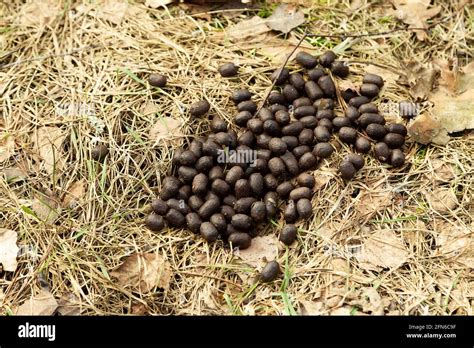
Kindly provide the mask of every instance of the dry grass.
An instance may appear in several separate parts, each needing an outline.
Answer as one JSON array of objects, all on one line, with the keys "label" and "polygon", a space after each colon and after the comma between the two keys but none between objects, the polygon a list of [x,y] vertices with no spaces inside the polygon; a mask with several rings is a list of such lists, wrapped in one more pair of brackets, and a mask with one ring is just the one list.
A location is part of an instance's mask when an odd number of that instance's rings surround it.
[{"label": "dry grass", "polygon": [[[163,115],[182,120],[188,139],[207,130],[209,123],[190,119],[185,107],[204,97],[212,104],[212,112],[231,122],[235,110],[229,99],[231,91],[246,86],[261,99],[270,83],[266,74],[275,68],[275,62],[260,50],[266,41],[252,43],[255,49],[245,49],[227,39],[223,30],[252,12],[231,18],[218,11],[209,20],[183,14],[176,8],[152,10],[131,1],[120,25],[113,24],[102,16],[80,10],[77,3],[61,1],[54,18],[47,26],[21,24],[23,3],[2,3],[0,89],[2,96],[0,127],[15,138],[15,155],[0,165],[0,169],[19,167],[27,174],[25,180],[13,183],[0,176],[0,226],[18,232],[20,245],[35,245],[39,258],[22,255],[16,273],[0,272],[0,297],[2,313],[9,314],[39,290],[40,281],[47,284],[57,299],[73,294],[82,314],[289,314],[293,313],[348,314],[474,314],[473,270],[451,255],[440,253],[436,241],[446,223],[473,234],[474,140],[472,133],[458,135],[446,146],[423,146],[409,141],[407,151],[408,165],[399,170],[388,169],[369,157],[366,167],[348,185],[341,181],[334,168],[348,149],[344,147],[315,173],[322,186],[314,196],[314,220],[300,224],[298,244],[280,252],[279,259],[286,270],[283,278],[269,285],[254,285],[251,280],[258,271],[243,264],[235,254],[219,242],[209,245],[186,231],[169,230],[156,234],[143,227],[143,220],[149,203],[160,187],[160,176],[169,171],[173,151],[182,144],[178,138],[156,148],[148,136],[150,128]],[[433,30],[430,40],[421,44],[411,32],[398,32],[384,38],[347,39],[342,57],[352,61],[371,61],[404,72],[404,62],[413,57],[423,62],[436,57],[452,58],[459,54],[461,66],[472,58],[473,18],[467,8],[455,14],[456,4],[443,3],[442,17],[449,20]],[[386,31],[398,25],[393,18],[384,15],[387,5],[368,6],[348,15],[348,1],[316,1],[304,11],[313,19],[307,28],[312,31],[337,32]],[[119,287],[110,274],[131,253],[158,250],[171,263],[173,276],[170,288],[143,294]],[[347,244],[363,242],[378,230],[393,230],[409,253],[406,264],[396,269],[371,269],[364,267],[351,255],[336,256],[327,250],[345,250]],[[39,168],[40,159],[34,147],[36,130],[45,126],[58,127],[65,137],[58,154],[65,163],[51,175]],[[61,116],[55,111],[58,103],[87,103],[95,107],[96,115],[105,125],[102,132],[83,115]],[[456,207],[440,213],[429,204],[427,194],[441,187],[449,188],[459,201]],[[45,200],[60,212],[56,219],[39,219],[31,215],[31,201],[36,198]],[[84,195],[76,206],[63,206],[64,197],[71,184],[82,179],[87,183]],[[162,92],[139,82],[152,72],[160,72],[169,76],[169,86]],[[224,79],[215,73],[219,63],[233,61],[243,66],[238,78]],[[103,165],[90,160],[90,148],[97,142],[109,145],[110,153]],[[313,38],[308,41],[315,53],[340,44],[340,40]],[[409,98],[405,86],[386,88],[384,97],[395,102]],[[356,81],[366,65],[355,63],[351,65]],[[381,195],[374,208],[367,204],[366,195]],[[264,233],[277,233],[277,228],[268,225]],[[62,53],[79,50],[71,55]]]}]

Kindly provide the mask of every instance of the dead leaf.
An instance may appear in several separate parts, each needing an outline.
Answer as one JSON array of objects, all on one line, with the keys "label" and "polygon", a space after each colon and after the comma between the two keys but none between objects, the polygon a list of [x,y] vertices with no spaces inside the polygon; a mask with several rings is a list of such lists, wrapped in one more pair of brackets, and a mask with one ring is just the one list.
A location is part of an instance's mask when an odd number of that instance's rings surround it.
[{"label": "dead leaf", "polygon": [[14,154],[15,148],[15,142],[13,136],[12,136],[5,133],[0,135],[0,163],[1,163],[7,160]]},{"label": "dead leaf", "polygon": [[451,189],[442,187],[441,188],[437,188],[430,192],[426,192],[425,196],[432,209],[436,211],[441,214],[443,213],[447,213],[453,210],[457,207],[458,203],[457,197]]},{"label": "dead leaf", "polygon": [[374,287],[368,287],[362,289],[363,298],[365,303],[362,304],[362,308],[363,312],[372,314],[373,315],[384,315],[384,305],[382,299],[380,295]]},{"label": "dead leaf", "polygon": [[278,251],[279,241],[275,235],[268,235],[266,236],[258,236],[252,239],[252,242],[249,248],[242,250],[237,250],[235,254],[245,263],[258,269],[262,268],[267,262],[274,260],[278,257]]},{"label": "dead leaf", "polygon": [[73,208],[77,206],[82,199],[85,193],[86,187],[86,181],[85,179],[81,179],[71,184],[66,193],[62,202],[64,207]]},{"label": "dead leaf", "polygon": [[433,171],[434,176],[437,180],[444,181],[449,181],[453,179],[455,175],[454,169],[452,165],[448,162],[439,158],[435,158],[431,159],[431,164]]},{"label": "dead leaf", "polygon": [[271,16],[267,19],[266,24],[272,29],[284,33],[288,33],[293,29],[297,27],[305,22],[305,17],[303,12],[297,10],[297,8],[295,5],[285,4],[280,4],[274,11]]},{"label": "dead leaf", "polygon": [[45,195],[35,198],[31,203],[31,207],[35,213],[38,218],[45,223],[52,224],[56,221],[60,214],[61,209],[57,200],[51,197]]},{"label": "dead leaf", "polygon": [[157,105],[156,103],[149,101],[145,103],[141,109],[141,112],[143,116],[147,116],[152,114],[156,114],[159,110],[160,109]]},{"label": "dead leaf", "polygon": [[452,93],[455,93],[457,88],[457,81],[458,75],[457,71],[451,69],[450,64],[447,60],[443,59],[434,59],[433,63],[436,66],[440,73],[440,76],[438,82],[440,88],[444,89]]},{"label": "dead leaf", "polygon": [[323,302],[319,301],[308,301],[304,300],[300,302],[298,314],[301,315],[305,316],[318,315],[322,315],[325,311]]},{"label": "dead leaf", "polygon": [[165,6],[170,4],[174,2],[174,0],[146,0],[145,2],[145,6],[156,9],[157,8],[161,6]]},{"label": "dead leaf", "polygon": [[430,113],[435,114],[440,123],[440,126],[449,133],[457,132],[469,129],[474,129],[474,89],[471,89],[458,96],[454,97],[447,95],[441,91],[432,96],[430,99],[434,104],[434,106]]},{"label": "dead leaf", "polygon": [[472,89],[474,85],[474,62],[471,62],[471,63],[462,68],[460,72],[458,73],[456,81],[456,92],[459,93],[463,93],[470,89]]},{"label": "dead leaf", "polygon": [[17,243],[17,232],[4,228],[0,228],[0,263],[5,271],[10,272],[14,272],[17,267],[17,260],[16,260],[19,250]]},{"label": "dead leaf", "polygon": [[428,113],[424,113],[409,122],[407,129],[408,129],[408,133],[412,139],[422,144],[427,144],[432,143],[436,144],[443,145],[447,144],[450,139],[446,130],[441,125],[441,123],[437,117]]},{"label": "dead leaf", "polygon": [[26,179],[27,175],[27,173],[22,169],[18,167],[14,167],[10,168],[6,168],[1,171],[1,172],[5,177],[5,178],[8,183],[12,183],[22,181]]},{"label": "dead leaf", "polygon": [[31,298],[23,303],[17,310],[15,314],[20,316],[21,315],[28,315],[49,316],[53,315],[58,307],[58,303],[52,294],[48,290],[42,289],[39,294]]},{"label": "dead leaf", "polygon": [[58,300],[58,305],[57,312],[62,315],[65,316],[71,316],[80,315],[81,310],[80,309],[80,303],[78,298],[72,293],[67,293]]},{"label": "dead leaf", "polygon": [[227,29],[227,34],[231,39],[238,40],[243,40],[249,37],[254,37],[268,32],[271,30],[266,24],[266,20],[265,20],[258,16],[255,16],[247,20],[242,21],[232,26]]},{"label": "dead leaf", "polygon": [[131,306],[130,310],[130,314],[142,316],[148,314],[148,309],[146,305],[147,304],[139,303],[133,303]]},{"label": "dead leaf", "polygon": [[386,208],[391,205],[393,196],[392,189],[377,189],[377,187],[374,187],[369,190],[361,190],[359,194],[357,202],[355,208],[358,213],[363,216],[383,211]]},{"label": "dead leaf", "polygon": [[433,88],[436,81],[439,71],[431,62],[425,63],[423,64],[417,61],[413,60],[408,62],[405,67],[407,83],[409,84],[410,88],[410,93],[412,97],[416,100],[425,100],[430,94]]},{"label": "dead leaf", "polygon": [[60,5],[57,1],[53,0],[39,0],[27,3],[23,5],[20,11],[19,21],[20,25],[27,26],[45,25],[49,25],[56,17],[60,12]]},{"label": "dead leaf", "polygon": [[[430,4],[430,0],[391,0],[391,3],[395,6],[396,10],[394,13],[397,19],[398,19],[409,25],[409,28],[428,28],[426,21],[431,18],[437,15],[441,10],[441,6],[438,6],[429,8]],[[416,35],[418,40],[423,41],[427,38],[427,34],[424,30],[417,30]]]},{"label": "dead leaf", "polygon": [[156,253],[135,253],[125,258],[125,261],[114,271],[110,274],[117,279],[120,286],[130,288],[146,294],[156,287],[166,290],[169,289],[172,275],[170,263],[162,256]]},{"label": "dead leaf", "polygon": [[474,248],[474,238],[473,233],[474,232],[459,224],[453,224],[447,221],[436,219],[434,221],[434,228],[436,244],[438,248],[437,252],[448,257],[456,256],[460,254],[467,248]]},{"label": "dead leaf", "polygon": [[96,16],[113,23],[117,25],[121,24],[122,21],[125,16],[129,5],[126,1],[112,0],[104,0],[101,4],[96,13]]},{"label": "dead leaf", "polygon": [[54,170],[59,171],[63,167],[64,161],[61,151],[61,145],[65,137],[61,129],[60,128],[47,126],[39,128],[36,132],[36,135],[34,140],[35,144],[35,148],[42,160],[40,168],[45,170],[49,174],[53,174]]},{"label": "dead leaf", "polygon": [[183,121],[170,117],[161,117],[149,131],[150,140],[154,141],[154,146],[158,145],[161,142],[163,142],[178,138],[183,138],[184,134],[181,129],[183,125]]},{"label": "dead leaf", "polygon": [[388,230],[380,230],[369,236],[363,245],[360,253],[355,254],[355,258],[359,261],[359,266],[365,269],[372,270],[378,270],[379,267],[394,269],[398,268],[407,261],[409,254],[402,240],[395,235],[394,231]]}]

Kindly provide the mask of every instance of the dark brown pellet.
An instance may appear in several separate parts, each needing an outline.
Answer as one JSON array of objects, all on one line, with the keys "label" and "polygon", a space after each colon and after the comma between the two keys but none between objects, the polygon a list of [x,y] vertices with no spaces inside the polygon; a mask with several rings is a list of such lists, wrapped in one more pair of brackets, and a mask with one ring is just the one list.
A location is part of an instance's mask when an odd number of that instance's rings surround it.
[{"label": "dark brown pellet", "polygon": [[257,108],[257,106],[255,102],[251,100],[245,100],[247,101],[243,101],[236,105],[239,112],[246,111],[247,111],[252,114],[253,114],[256,112]]},{"label": "dark brown pellet", "polygon": [[318,63],[318,62],[317,58],[307,52],[301,51],[296,55],[295,59],[297,62],[299,64],[305,68],[310,69],[314,68]]},{"label": "dark brown pellet", "polygon": [[165,216],[165,217],[167,221],[170,226],[178,228],[182,228],[185,225],[186,221],[184,215],[177,210],[175,209],[169,209]]},{"label": "dark brown pellet", "polygon": [[321,158],[328,158],[333,153],[334,149],[329,143],[325,142],[320,142],[314,147],[313,154],[318,157]]},{"label": "dark brown pellet", "polygon": [[166,86],[167,82],[167,78],[165,75],[159,74],[150,74],[148,80],[149,84],[152,86],[161,88]]},{"label": "dark brown pellet", "polygon": [[288,198],[290,193],[294,188],[293,184],[289,181],[286,181],[277,186],[276,191],[280,197],[284,199]]},{"label": "dark brown pellet", "polygon": [[292,73],[291,75],[290,73],[289,79],[288,79],[291,84],[292,85],[299,91],[303,91],[304,89],[305,81],[301,74],[297,73]]},{"label": "dark brown pellet", "polygon": [[273,83],[274,81],[276,85],[280,85],[284,84],[287,80],[290,74],[288,69],[286,68],[279,68],[272,74],[270,78]]},{"label": "dark brown pellet", "polygon": [[286,245],[290,245],[296,240],[297,234],[297,229],[295,225],[291,224],[286,224],[281,231],[279,236],[279,240]]},{"label": "dark brown pellet", "polygon": [[296,178],[298,185],[299,185],[303,187],[307,187],[311,189],[314,188],[316,182],[314,176],[310,174],[306,173],[302,173]]},{"label": "dark brown pellet", "polygon": [[208,112],[210,108],[210,104],[206,100],[202,100],[195,103],[190,106],[190,112],[191,116],[196,117],[200,117],[204,115]]},{"label": "dark brown pellet", "polygon": [[297,201],[296,206],[299,217],[303,219],[308,219],[312,214],[312,205],[310,200],[306,198],[304,198]]},{"label": "dark brown pellet", "polygon": [[336,90],[335,85],[332,79],[329,75],[324,75],[319,78],[318,83],[319,86],[324,93],[326,97],[334,98],[336,95]]},{"label": "dark brown pellet", "polygon": [[265,283],[270,282],[274,280],[279,276],[280,272],[280,267],[277,261],[271,261],[264,267],[260,274],[260,280]]},{"label": "dark brown pellet", "polygon": [[366,73],[363,78],[363,83],[369,83],[377,85],[379,88],[383,86],[384,82],[382,78],[378,75],[369,73]]},{"label": "dark brown pellet", "polygon": [[323,67],[330,68],[332,63],[335,61],[336,57],[335,53],[334,52],[329,50],[322,54],[319,58],[319,62]]},{"label": "dark brown pellet", "polygon": [[307,95],[310,99],[314,101],[315,100],[323,97],[324,96],[324,92],[323,91],[318,84],[314,81],[310,80],[305,83],[305,90]]},{"label": "dark brown pellet", "polygon": [[241,232],[235,232],[237,233],[232,233],[228,238],[229,243],[231,243],[233,247],[239,248],[240,249],[244,249],[248,248],[251,244],[251,237],[249,234]]},{"label": "dark brown pellet", "polygon": [[198,214],[193,212],[194,213],[188,213],[185,218],[186,220],[186,224],[188,229],[194,233],[199,233],[202,222],[202,221]]},{"label": "dark brown pellet", "polygon": [[237,75],[239,69],[240,68],[233,63],[231,61],[230,63],[226,63],[220,66],[218,70],[221,76],[224,77],[232,77],[236,75]]},{"label": "dark brown pellet", "polygon": [[362,153],[367,153],[369,152],[371,148],[371,144],[370,141],[363,137],[358,137],[356,140],[355,144],[355,148],[357,152]]},{"label": "dark brown pellet", "polygon": [[301,117],[315,115],[316,113],[316,109],[314,106],[310,105],[308,106],[301,106],[295,109],[294,112],[294,117],[298,119],[303,118]]},{"label": "dark brown pellet", "polygon": [[146,226],[152,231],[159,231],[163,229],[165,225],[165,224],[164,220],[162,216],[155,213],[150,213],[147,217],[145,221]]},{"label": "dark brown pellet", "polygon": [[200,229],[200,233],[203,238],[208,242],[212,242],[216,241],[219,235],[218,231],[214,225],[210,222],[205,222],[201,224]]},{"label": "dark brown pellet", "polygon": [[252,96],[252,95],[249,90],[244,89],[240,89],[242,90],[238,90],[233,93],[231,98],[235,104],[238,104],[243,101],[250,100]]}]

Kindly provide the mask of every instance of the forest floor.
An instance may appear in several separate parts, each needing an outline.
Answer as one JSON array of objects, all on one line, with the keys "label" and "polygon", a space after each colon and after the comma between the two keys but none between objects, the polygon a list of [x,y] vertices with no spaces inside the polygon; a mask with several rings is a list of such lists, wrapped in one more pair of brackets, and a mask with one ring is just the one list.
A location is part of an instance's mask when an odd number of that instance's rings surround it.
[{"label": "forest floor", "polygon": [[[151,232],[142,223],[166,173],[170,173],[172,154],[194,136],[207,133],[210,121],[191,119],[186,107],[203,98],[211,103],[211,112],[232,123],[236,110],[229,97],[234,90],[247,87],[260,102],[271,84],[269,77],[305,32],[331,34],[385,32],[408,26],[395,18],[394,8],[388,1],[370,5],[365,1],[298,1],[307,21],[287,35],[261,25],[277,6],[272,0],[245,10],[231,5],[175,5],[153,9],[138,1],[112,0],[89,3],[41,0],[26,4],[18,1],[0,3],[0,93],[2,97],[0,124],[0,224],[0,293],[0,313],[111,315],[139,314],[210,315],[216,314],[273,315],[293,314],[352,315],[474,315],[474,135],[472,131],[453,133],[446,145],[421,145],[409,137],[406,148],[407,164],[396,170],[367,156],[365,167],[349,182],[342,181],[336,167],[350,148],[340,143],[337,152],[314,171],[317,185],[313,201],[313,219],[299,223],[298,240],[288,248],[277,241],[283,218],[272,221],[246,251],[232,250],[220,241],[210,244],[187,230],[168,229],[158,233]],[[300,48],[317,55],[330,48],[350,64],[351,74],[347,83],[359,83],[365,70],[380,73],[386,82],[377,103],[395,103],[420,97],[421,113],[430,113],[431,87],[450,83],[450,78],[473,60],[474,14],[461,2],[435,1],[442,9],[431,19],[422,17],[421,24],[442,21],[427,33],[404,30],[368,37],[306,37]],[[284,271],[281,278],[265,285],[254,281],[266,260],[278,259]],[[216,72],[220,64],[231,61],[241,66],[237,78],[223,78]],[[168,86],[162,90],[150,87],[146,81],[150,72],[168,75]],[[105,144],[110,152],[103,163],[91,160],[91,149],[97,144]],[[422,75],[431,78],[429,86],[417,80]],[[7,253],[19,249],[17,262]],[[175,120],[164,129],[162,118]]]}]

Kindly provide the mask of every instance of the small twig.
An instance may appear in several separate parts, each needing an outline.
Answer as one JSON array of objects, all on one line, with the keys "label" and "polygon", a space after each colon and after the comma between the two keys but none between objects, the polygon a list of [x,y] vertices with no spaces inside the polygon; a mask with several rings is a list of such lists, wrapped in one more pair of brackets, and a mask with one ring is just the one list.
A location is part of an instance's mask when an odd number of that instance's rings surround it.
[{"label": "small twig", "polygon": [[103,47],[98,45],[93,44],[91,45],[86,46],[71,51],[60,54],[54,54],[43,56],[22,60],[18,60],[14,62],[2,65],[0,65],[0,69],[29,62],[41,60],[54,57],[61,57],[75,54],[75,53],[88,49],[92,49],[96,48]]}]

